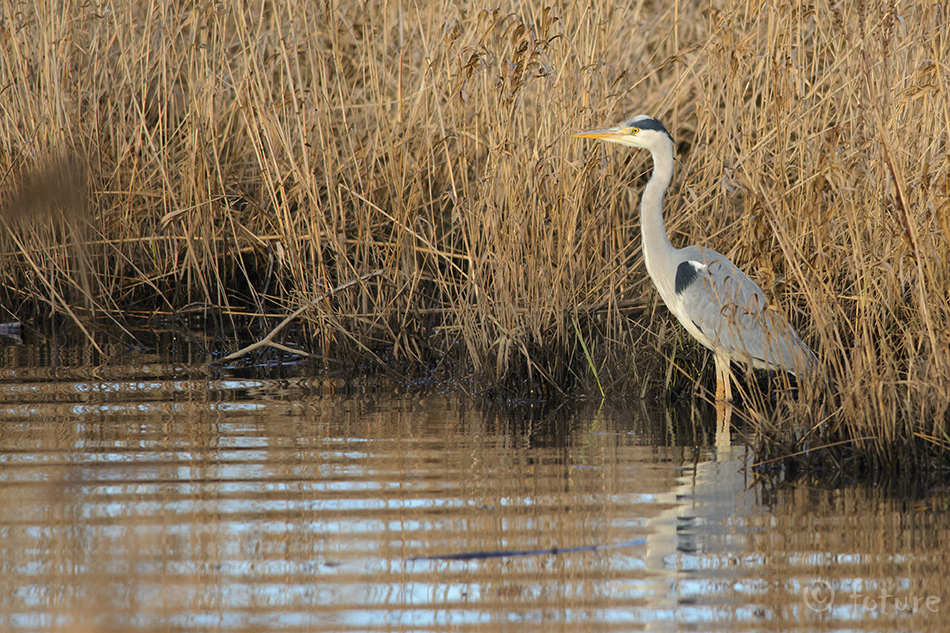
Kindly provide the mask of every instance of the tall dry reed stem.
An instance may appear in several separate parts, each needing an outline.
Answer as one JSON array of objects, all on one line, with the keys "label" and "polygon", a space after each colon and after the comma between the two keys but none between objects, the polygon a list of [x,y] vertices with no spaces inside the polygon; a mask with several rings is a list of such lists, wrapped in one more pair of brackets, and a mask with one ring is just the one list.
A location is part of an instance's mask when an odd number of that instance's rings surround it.
[{"label": "tall dry reed stem", "polygon": [[[705,243],[731,256],[757,279],[819,352],[828,389],[774,406],[749,383],[748,399],[762,438],[794,450],[851,437],[875,437],[858,455],[881,467],[911,444],[946,456],[950,369],[950,161],[947,150],[950,121],[950,37],[946,7],[887,3],[775,3],[723,0],[713,4],[615,3],[469,5],[395,2],[212,3],[193,7],[154,1],[29,4],[0,0],[0,172],[3,192],[0,283],[9,312],[40,304],[84,318],[77,310],[179,309],[196,304],[234,314],[286,310],[380,267],[386,275],[326,299],[311,314],[312,349],[327,358],[366,358],[395,367],[474,375],[481,384],[515,391],[593,391],[598,378],[608,392],[644,392],[663,386],[691,390],[706,358],[658,306],[640,259],[636,201],[650,167],[648,157],[571,140],[568,133],[646,112],[664,121],[678,141],[679,168],[666,208],[674,244]],[[84,194],[68,205],[30,194],[63,154],[80,164]],[[45,208],[25,221],[19,207]]]}]

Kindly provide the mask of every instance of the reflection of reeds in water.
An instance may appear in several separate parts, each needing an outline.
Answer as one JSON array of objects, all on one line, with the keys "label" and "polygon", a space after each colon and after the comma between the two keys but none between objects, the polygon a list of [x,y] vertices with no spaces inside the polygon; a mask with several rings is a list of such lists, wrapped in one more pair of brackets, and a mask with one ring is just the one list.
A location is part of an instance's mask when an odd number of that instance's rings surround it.
[{"label": "reflection of reeds in water", "polygon": [[[809,447],[861,436],[861,464],[880,468],[900,455],[924,461],[946,449],[950,374],[949,242],[950,168],[945,149],[950,107],[944,59],[950,58],[950,41],[939,11],[863,3],[808,8],[727,0],[714,9],[624,11],[607,4],[555,10],[532,4],[488,11],[371,2],[337,7],[318,3],[180,11],[143,0],[106,17],[87,5],[26,20],[2,42],[0,127],[3,206],[0,279],[5,305],[50,305],[56,310],[168,310],[193,305],[224,307],[225,313],[281,311],[380,267],[386,274],[328,298],[307,314],[317,354],[478,377],[478,384],[517,392],[594,390],[643,393],[660,385],[688,391],[704,355],[658,310],[640,260],[635,207],[648,158],[610,153],[567,139],[565,133],[616,122],[633,112],[651,113],[669,125],[681,160],[666,207],[673,244],[701,243],[723,251],[756,279],[819,354],[829,387],[824,397],[748,409],[768,440],[794,451],[805,428]],[[17,215],[14,211],[41,166],[66,150],[81,161],[84,213]]]},{"label": "reflection of reeds in water", "polygon": [[[842,486],[811,478],[796,482],[756,477],[742,465],[742,446],[725,452],[693,449],[692,432],[709,425],[666,409],[616,402],[510,409],[452,394],[397,397],[359,389],[347,394],[338,381],[208,380],[158,365],[89,382],[86,369],[33,376],[32,389],[0,384],[0,398],[21,414],[4,420],[5,459],[0,460],[0,547],[5,567],[0,577],[0,620],[29,624],[33,630],[74,631],[204,630],[279,631],[508,630],[517,618],[517,631],[664,628],[684,620],[715,630],[761,630],[764,622],[819,620],[845,628],[874,616],[873,610],[850,610],[851,591],[871,597],[888,590],[891,615],[895,599],[936,596],[945,602],[948,524],[944,495],[926,486]],[[944,631],[943,613],[920,608],[897,619],[875,618],[875,630]],[[818,579],[836,590],[838,608],[829,613],[808,612],[801,590]],[[455,560],[443,557],[472,552],[557,548],[558,554]],[[249,391],[278,397],[256,399],[254,408],[243,407]]]}]

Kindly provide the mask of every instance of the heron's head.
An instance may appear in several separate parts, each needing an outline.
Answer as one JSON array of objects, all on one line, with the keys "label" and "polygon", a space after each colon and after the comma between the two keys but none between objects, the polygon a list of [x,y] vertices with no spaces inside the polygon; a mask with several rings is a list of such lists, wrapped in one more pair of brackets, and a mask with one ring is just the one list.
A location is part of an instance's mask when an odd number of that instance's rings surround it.
[{"label": "heron's head", "polygon": [[598,139],[609,142],[617,143],[628,146],[642,148],[654,151],[667,142],[672,146],[673,142],[672,136],[660,122],[646,115],[637,115],[617,127],[595,130],[574,134],[573,137]]}]

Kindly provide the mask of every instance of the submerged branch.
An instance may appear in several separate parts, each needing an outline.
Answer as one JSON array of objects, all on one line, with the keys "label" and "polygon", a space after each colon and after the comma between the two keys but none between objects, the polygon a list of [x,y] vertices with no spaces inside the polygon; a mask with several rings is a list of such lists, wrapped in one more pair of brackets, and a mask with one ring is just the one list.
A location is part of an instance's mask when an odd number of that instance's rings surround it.
[{"label": "submerged branch", "polygon": [[262,347],[272,347],[290,353],[305,356],[310,356],[308,352],[291,348],[274,341],[274,337],[288,324],[304,312],[313,307],[319,302],[345,289],[374,277],[382,274],[382,268],[346,282],[328,291],[318,298],[309,302],[289,315],[269,333],[262,339],[214,362],[221,363],[234,360]]}]

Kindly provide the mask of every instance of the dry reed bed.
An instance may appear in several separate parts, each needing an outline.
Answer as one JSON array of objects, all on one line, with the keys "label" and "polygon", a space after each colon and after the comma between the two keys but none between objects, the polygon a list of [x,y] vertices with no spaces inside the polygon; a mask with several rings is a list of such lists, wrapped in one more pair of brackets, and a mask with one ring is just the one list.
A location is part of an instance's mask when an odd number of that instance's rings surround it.
[{"label": "dry reed bed", "polygon": [[1,280],[5,310],[21,317],[31,305],[87,323],[91,314],[221,307],[224,315],[289,310],[376,269],[384,273],[322,298],[308,314],[308,349],[325,358],[362,358],[412,371],[473,375],[479,385],[512,392],[645,392],[667,386],[689,391],[706,358],[659,307],[639,257],[637,199],[650,166],[647,156],[569,138],[568,133],[648,112],[665,122],[679,143],[679,167],[666,208],[673,243],[705,243],[734,258],[774,297],[823,359],[826,393],[744,408],[760,433],[762,454],[780,456],[831,443],[806,458],[854,468],[946,467],[950,392],[950,161],[947,150],[950,125],[950,20],[946,7],[866,3],[809,4],[722,0],[702,9],[666,3],[475,6],[386,2],[174,5],[157,1],[29,4],[0,0]]}]

